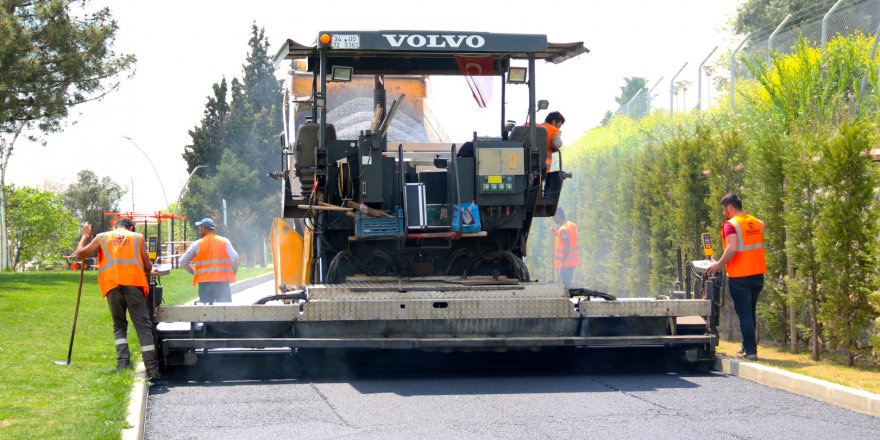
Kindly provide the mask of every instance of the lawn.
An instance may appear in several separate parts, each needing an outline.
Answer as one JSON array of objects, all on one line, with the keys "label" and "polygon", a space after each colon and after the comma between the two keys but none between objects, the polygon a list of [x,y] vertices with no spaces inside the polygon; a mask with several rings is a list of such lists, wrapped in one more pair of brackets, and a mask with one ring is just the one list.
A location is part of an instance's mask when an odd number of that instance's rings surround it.
[{"label": "lawn", "polygon": [[[86,271],[71,366],[53,365],[52,360],[66,360],[76,299],[79,271],[58,272],[0,273],[0,439],[38,438],[43,439],[118,439],[124,426],[129,393],[133,379],[133,371],[116,372],[111,318],[97,285],[97,272]],[[180,270],[174,270],[170,276],[162,277],[167,303],[182,303],[197,296],[196,289],[191,283],[191,276]],[[266,272],[272,269],[242,268],[237,277],[241,280]],[[134,329],[129,325],[130,350],[137,357],[140,351]]]},{"label": "lawn", "polygon": [[[808,353],[804,352],[796,354],[790,353],[787,349],[779,347],[760,345],[758,349],[759,363],[854,388],[874,393],[880,394],[880,366],[858,365],[854,368],[848,367],[833,359],[824,359],[818,362],[813,361]],[[721,341],[717,349],[718,353],[733,357],[735,352],[741,347],[738,342]]]}]

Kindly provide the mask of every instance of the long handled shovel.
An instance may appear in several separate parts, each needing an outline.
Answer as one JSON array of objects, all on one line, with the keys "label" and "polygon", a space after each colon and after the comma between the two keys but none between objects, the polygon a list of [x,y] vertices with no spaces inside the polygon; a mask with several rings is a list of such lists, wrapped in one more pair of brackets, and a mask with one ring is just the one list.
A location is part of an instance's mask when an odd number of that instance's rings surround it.
[{"label": "long handled shovel", "polygon": [[80,273],[77,297],[75,309],[75,313],[72,328],[67,359],[66,361],[53,361],[53,364],[58,365],[70,365],[71,363],[72,351],[79,308],[84,275],[85,263],[83,260],[80,264]]}]

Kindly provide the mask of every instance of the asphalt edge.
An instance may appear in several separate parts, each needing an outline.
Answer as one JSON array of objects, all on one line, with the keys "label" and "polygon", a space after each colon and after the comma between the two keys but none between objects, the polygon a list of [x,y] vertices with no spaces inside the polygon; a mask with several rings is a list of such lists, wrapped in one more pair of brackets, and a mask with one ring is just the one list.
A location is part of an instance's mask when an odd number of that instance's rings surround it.
[{"label": "asphalt edge", "polygon": [[139,362],[136,367],[132,388],[130,392],[126,420],[126,427],[121,432],[121,440],[143,440],[144,434],[145,418],[149,385],[147,381],[145,369],[143,362]]},{"label": "asphalt edge", "polygon": [[[135,368],[135,375],[129,397],[126,420],[126,427],[121,432],[121,440],[142,440],[144,437],[145,418],[147,406],[147,400],[149,393],[149,386],[143,362],[139,362]],[[231,293],[237,293],[246,289],[270,280],[274,278],[274,272],[270,272],[259,276],[237,282],[230,285]]]},{"label": "asphalt edge", "polygon": [[735,359],[723,356],[717,356],[715,363],[715,370],[755,382],[767,386],[779,389],[853,411],[880,418],[880,395],[784,370],[743,360]]}]

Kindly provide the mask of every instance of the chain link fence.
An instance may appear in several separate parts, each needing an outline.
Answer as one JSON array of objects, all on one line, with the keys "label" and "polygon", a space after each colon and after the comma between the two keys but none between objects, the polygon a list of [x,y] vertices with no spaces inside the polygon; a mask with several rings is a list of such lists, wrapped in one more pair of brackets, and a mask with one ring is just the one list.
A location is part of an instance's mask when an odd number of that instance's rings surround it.
[{"label": "chain link fence", "polygon": [[[709,53],[704,64],[694,68],[689,64],[700,60],[689,60],[688,67],[671,81],[661,78],[655,81],[651,89],[643,88],[628,102],[620,106],[615,112],[637,120],[654,110],[663,109],[671,113],[706,108],[719,103],[718,98],[735,92],[736,80],[752,76],[739,57],[768,58],[768,43],[773,52],[779,54],[791,53],[801,37],[820,47],[823,43],[823,20],[825,24],[825,36],[826,42],[838,36],[848,36],[856,32],[875,37],[880,27],[880,0],[842,0],[834,8],[825,1],[795,12],[791,16],[795,25],[783,24],[774,35],[775,27],[762,29],[751,34],[743,41],[742,50],[737,53],[731,48],[717,52],[713,59]],[[732,88],[730,79],[734,79]]]}]

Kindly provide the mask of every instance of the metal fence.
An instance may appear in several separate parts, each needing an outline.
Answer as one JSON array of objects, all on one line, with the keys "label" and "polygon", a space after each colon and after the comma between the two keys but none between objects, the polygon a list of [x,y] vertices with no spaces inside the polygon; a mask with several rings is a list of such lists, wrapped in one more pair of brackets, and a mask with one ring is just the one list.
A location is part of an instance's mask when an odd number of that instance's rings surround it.
[{"label": "metal fence", "polygon": [[[685,64],[668,80],[664,81],[664,76],[655,81],[651,89],[642,89],[627,103],[620,106],[614,113],[637,119],[657,109],[668,110],[671,116],[674,112],[706,108],[719,103],[717,98],[726,95],[732,99],[736,92],[736,80],[749,77],[750,73],[741,60],[742,55],[758,58],[767,58],[769,46],[773,53],[791,53],[800,39],[804,38],[820,47],[837,36],[848,36],[857,32],[874,37],[880,30],[880,0],[841,0],[831,5],[824,1],[795,12],[772,28],[761,29],[744,37],[739,43],[739,48],[730,47],[719,51],[717,47],[708,52],[702,63],[693,67],[698,60],[680,60]],[[788,21],[799,24],[788,25]]]}]

